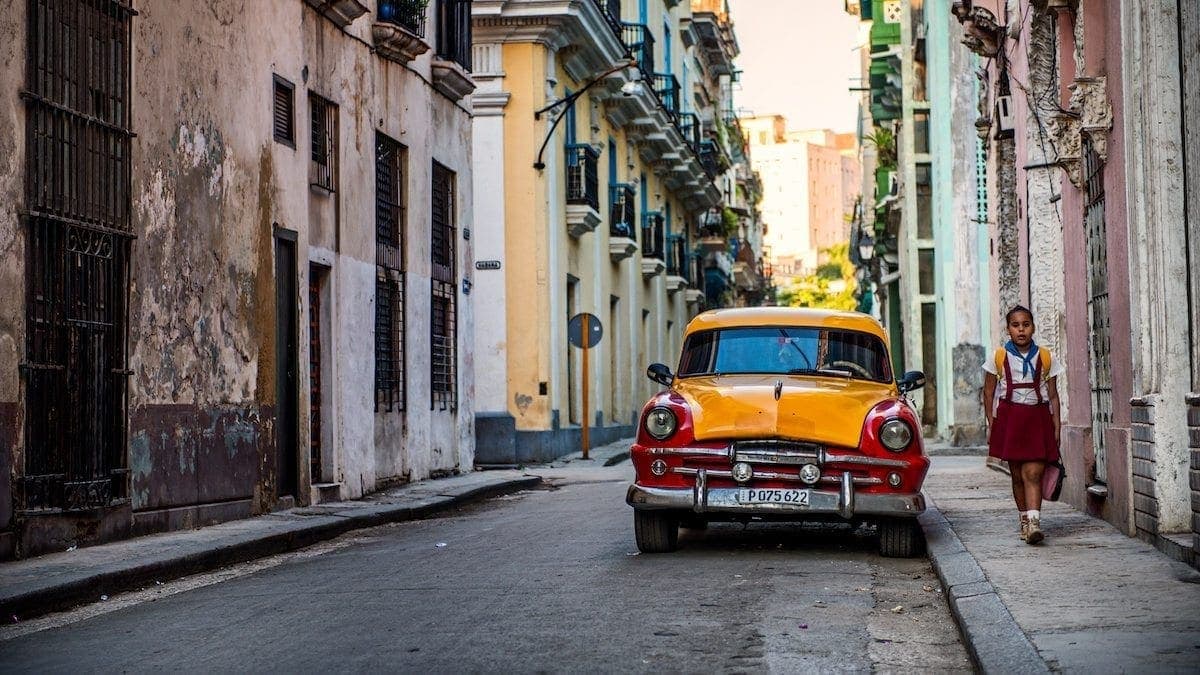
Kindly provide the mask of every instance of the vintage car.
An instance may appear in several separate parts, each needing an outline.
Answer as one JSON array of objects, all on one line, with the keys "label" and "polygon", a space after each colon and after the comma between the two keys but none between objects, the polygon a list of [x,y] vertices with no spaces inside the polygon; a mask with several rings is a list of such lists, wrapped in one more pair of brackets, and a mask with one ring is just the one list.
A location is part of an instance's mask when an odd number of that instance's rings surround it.
[{"label": "vintage car", "polygon": [[704,529],[710,521],[791,520],[878,524],[880,553],[894,558],[917,555],[923,542],[915,519],[926,507],[921,487],[928,469],[918,416],[904,394],[924,385],[924,374],[914,371],[894,379],[885,331],[875,319],[856,312],[767,307],[714,310],[697,315],[686,327],[677,373],[660,363],[649,366],[647,376],[666,387],[644,405],[631,455],[637,477],[627,491],[627,503],[635,509],[635,541],[643,553],[675,551],[680,527]]}]

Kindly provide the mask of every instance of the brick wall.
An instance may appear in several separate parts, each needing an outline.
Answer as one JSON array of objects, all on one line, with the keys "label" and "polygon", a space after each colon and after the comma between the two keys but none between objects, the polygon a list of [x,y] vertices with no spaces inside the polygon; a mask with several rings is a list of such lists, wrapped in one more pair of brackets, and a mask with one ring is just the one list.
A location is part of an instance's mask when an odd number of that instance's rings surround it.
[{"label": "brick wall", "polygon": [[1200,552],[1200,394],[1191,394],[1187,396],[1188,410],[1187,416],[1189,431],[1190,463],[1189,480],[1192,517],[1193,547],[1196,552]]},{"label": "brick wall", "polygon": [[1158,530],[1158,504],[1155,480],[1154,405],[1148,398],[1133,398],[1131,402],[1131,451],[1132,457],[1134,520],[1137,533],[1141,536],[1154,538]]}]

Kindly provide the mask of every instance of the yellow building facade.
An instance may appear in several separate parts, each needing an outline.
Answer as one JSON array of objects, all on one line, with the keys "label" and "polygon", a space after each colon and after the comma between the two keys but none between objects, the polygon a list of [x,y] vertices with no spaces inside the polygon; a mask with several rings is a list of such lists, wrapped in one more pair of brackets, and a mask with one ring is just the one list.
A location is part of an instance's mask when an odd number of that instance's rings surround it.
[{"label": "yellow building facade", "polygon": [[[690,84],[695,36],[688,26],[692,8],[677,1],[561,0],[476,0],[473,6],[474,74],[479,87],[473,97],[475,174],[473,299],[477,313],[475,343],[477,465],[504,465],[551,459],[578,450],[585,418],[593,445],[631,435],[641,405],[657,387],[644,376],[649,363],[674,361],[685,322],[704,307],[704,266],[696,243],[699,215],[721,204],[722,194],[713,180],[722,168],[691,105]],[[588,352],[586,379],[581,349],[568,344],[569,320],[582,312],[598,318],[602,337]]]}]

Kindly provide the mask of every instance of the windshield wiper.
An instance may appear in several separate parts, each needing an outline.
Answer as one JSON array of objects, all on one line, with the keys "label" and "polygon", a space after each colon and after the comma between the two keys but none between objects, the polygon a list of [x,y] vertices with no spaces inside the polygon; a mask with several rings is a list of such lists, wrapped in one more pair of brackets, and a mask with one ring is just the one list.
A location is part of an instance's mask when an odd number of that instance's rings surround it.
[{"label": "windshield wiper", "polygon": [[828,368],[798,368],[789,370],[787,374],[792,375],[820,375],[840,377],[851,379],[853,376],[851,372],[847,370]]}]

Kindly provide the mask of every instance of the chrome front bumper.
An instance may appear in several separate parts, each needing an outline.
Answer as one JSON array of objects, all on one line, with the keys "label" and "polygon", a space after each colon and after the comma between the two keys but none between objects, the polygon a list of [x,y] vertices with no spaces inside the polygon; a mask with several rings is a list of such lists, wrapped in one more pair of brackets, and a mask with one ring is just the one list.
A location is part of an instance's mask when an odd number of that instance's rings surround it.
[{"label": "chrome front bumper", "polygon": [[915,517],[925,510],[925,499],[923,493],[893,494],[856,493],[852,475],[848,472],[842,472],[838,491],[810,489],[809,504],[805,506],[786,504],[746,504],[738,502],[738,495],[742,488],[708,488],[706,471],[698,470],[693,488],[654,488],[633,484],[628,488],[626,502],[635,509],[692,511],[696,513],[737,513],[751,515],[778,515],[835,514],[847,519],[857,516],[886,516]]}]

